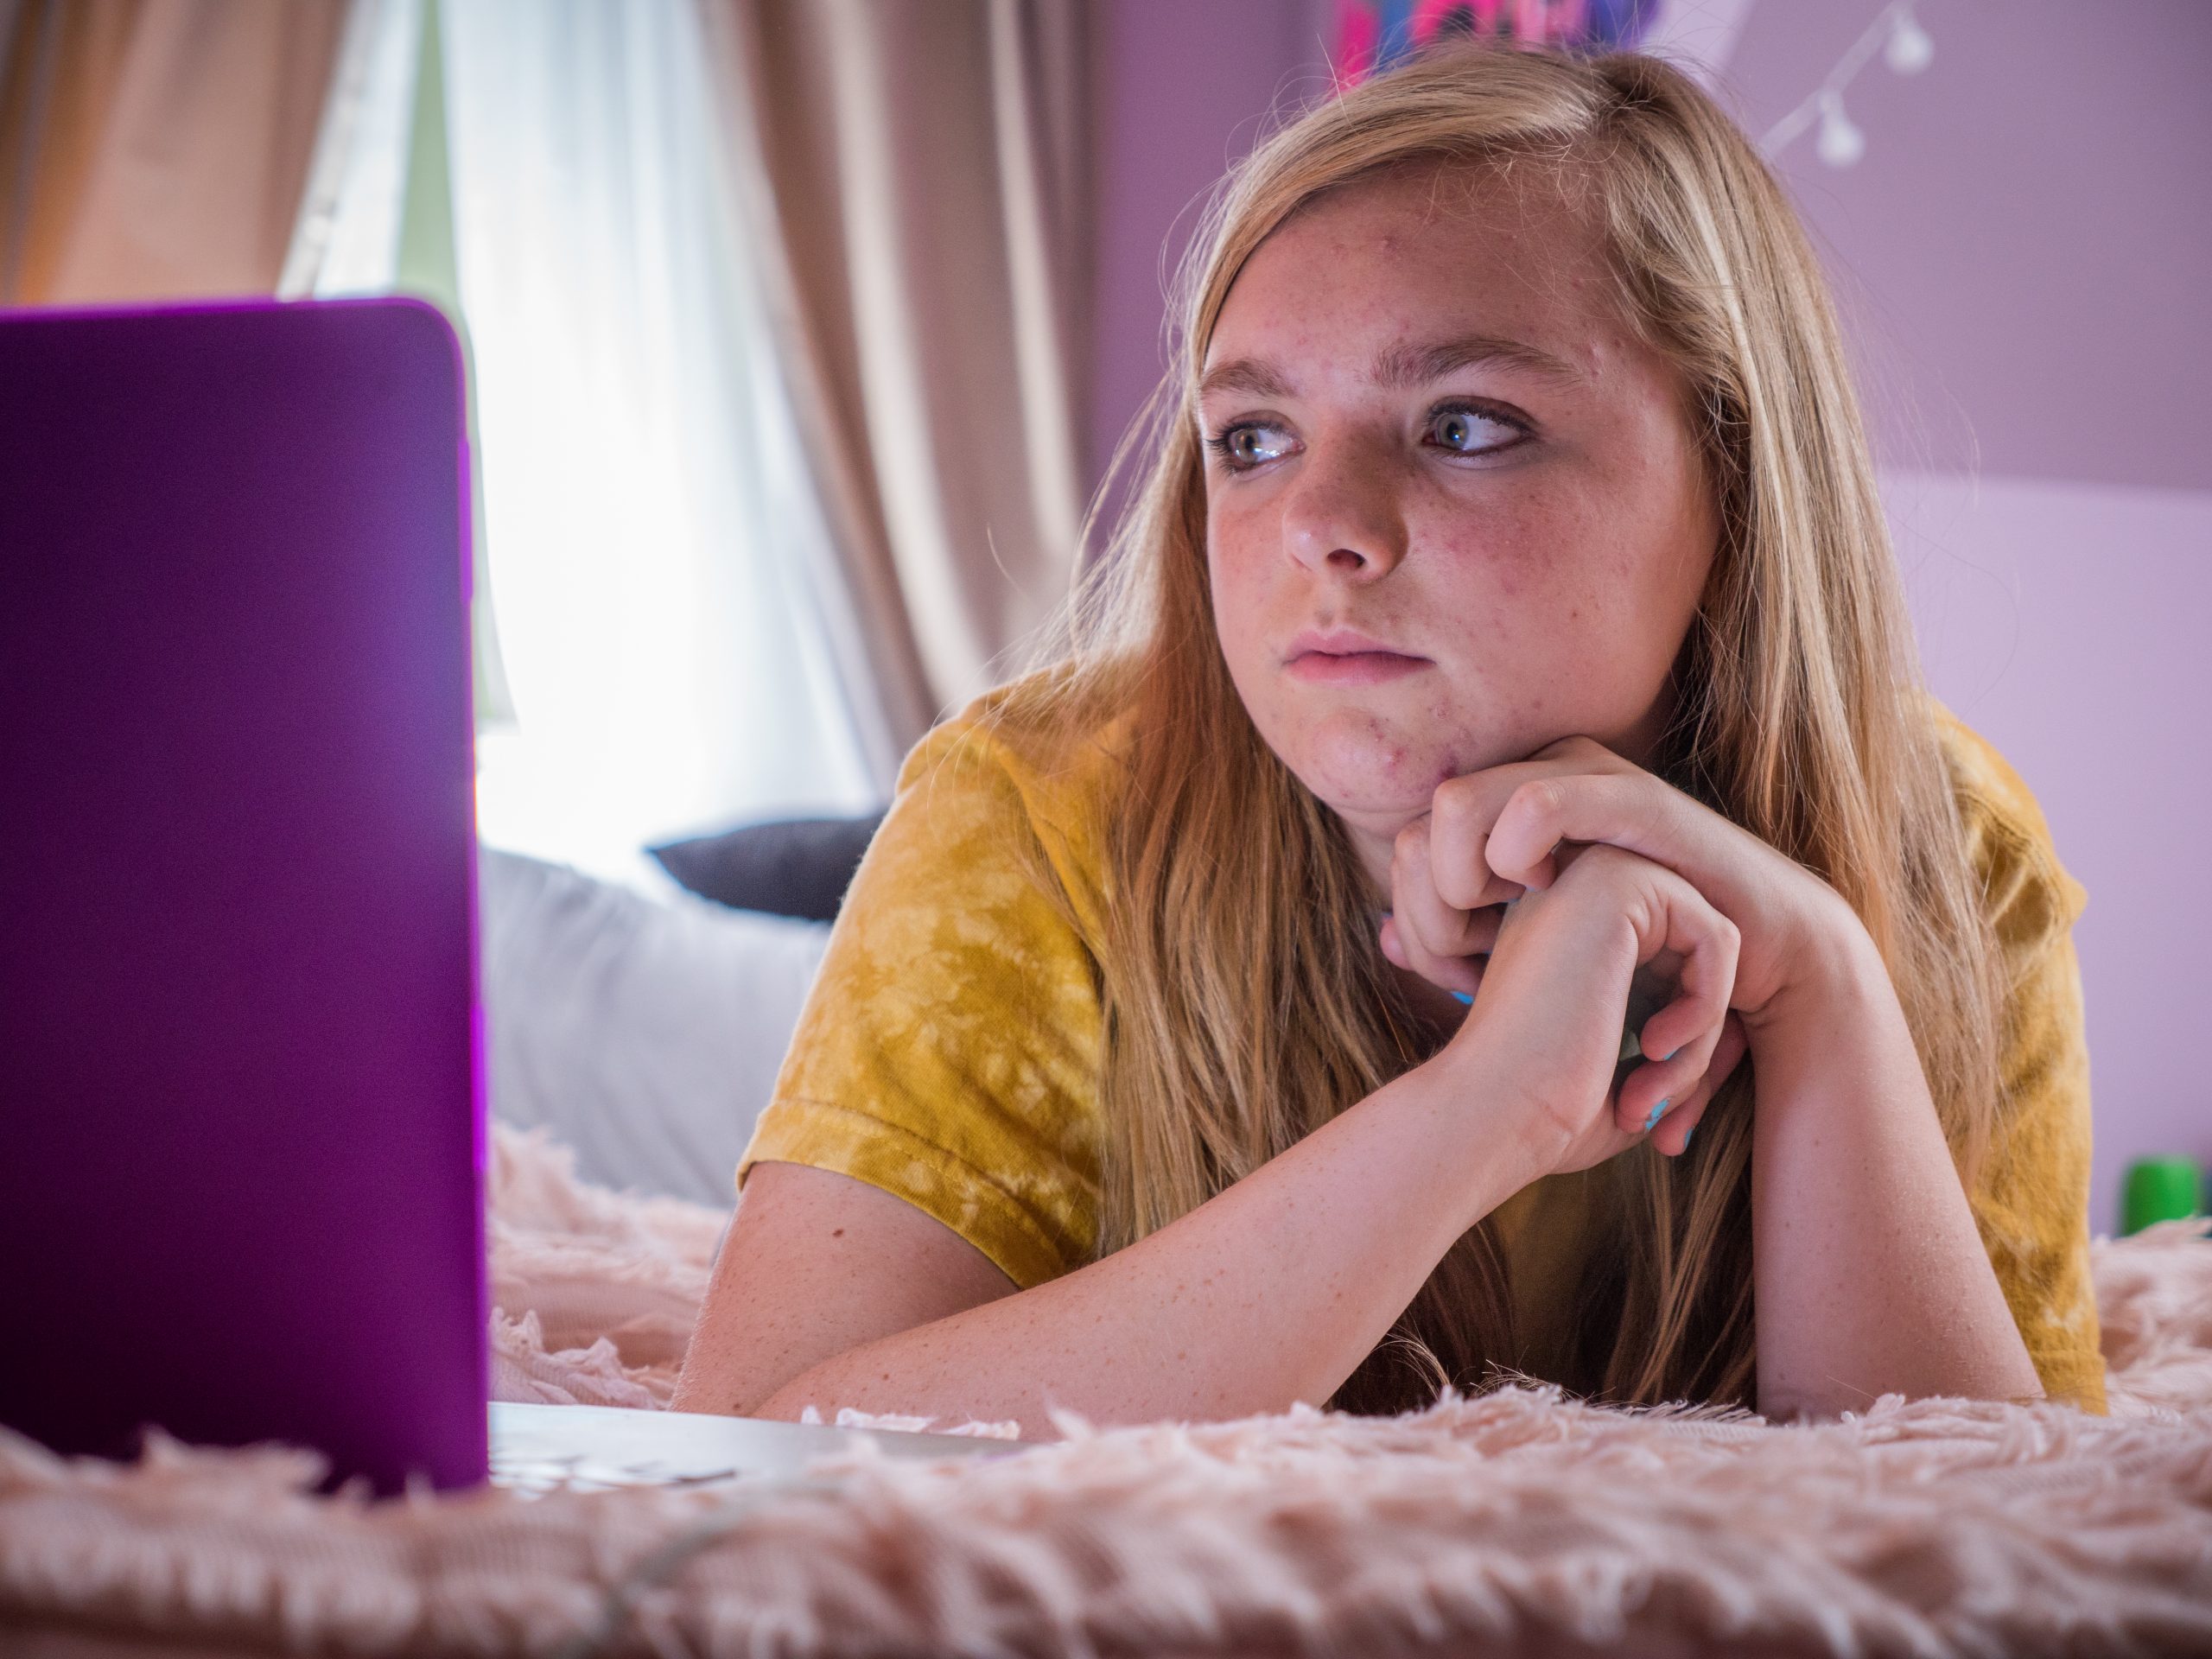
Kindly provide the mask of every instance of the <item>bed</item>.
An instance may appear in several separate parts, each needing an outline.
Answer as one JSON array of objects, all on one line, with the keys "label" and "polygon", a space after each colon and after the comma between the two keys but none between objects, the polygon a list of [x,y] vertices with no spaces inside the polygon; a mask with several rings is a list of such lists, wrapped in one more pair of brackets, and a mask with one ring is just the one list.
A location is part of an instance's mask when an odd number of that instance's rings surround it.
[{"label": "bed", "polygon": [[[1714,1411],[1619,1412],[1519,1387],[1386,1421],[1300,1410],[1233,1423],[1101,1429],[1065,1414],[1042,1426],[872,1418],[827,1406],[835,1422],[1055,1441],[981,1461],[843,1454],[796,1482],[632,1491],[503,1490],[384,1503],[315,1496],[316,1459],[297,1450],[205,1451],[157,1440],[138,1465],[71,1464],[0,1429],[0,1653],[46,1659],[296,1652],[429,1655],[1384,1655],[1423,1653],[1832,1655],[2212,1654],[2212,1238],[2192,1223],[2096,1247],[2112,1413],[1891,1399],[1836,1424],[1786,1428]],[[489,1173],[493,1398],[541,1406],[664,1409],[728,1215],[727,1182],[820,954],[825,928],[625,892],[537,861],[488,854],[484,867],[486,983],[496,1122]]]},{"label": "bed", "polygon": [[[1894,1655],[2212,1653],[2212,1236],[2177,1222],[2096,1249],[2113,1412],[2101,1420],[2067,1408],[1890,1399],[1835,1424],[1786,1427],[1713,1411],[1619,1411],[1519,1387],[1386,1421],[1297,1410],[1226,1424],[1097,1428],[1069,1414],[1021,1429],[1064,1438],[989,1460],[889,1459],[864,1444],[788,1485],[418,1497],[382,1504],[314,1495],[315,1457],[292,1449],[210,1452],[157,1441],[137,1465],[73,1464],[0,1434],[0,1650],[48,1656],[135,1653],[1281,1655],[1675,1653]],[[665,1406],[726,1214],[715,1207],[595,1186],[545,1129],[494,1131],[491,1229],[496,1397],[656,1410]],[[1005,1436],[1017,1426],[833,1416],[841,1421]]]}]

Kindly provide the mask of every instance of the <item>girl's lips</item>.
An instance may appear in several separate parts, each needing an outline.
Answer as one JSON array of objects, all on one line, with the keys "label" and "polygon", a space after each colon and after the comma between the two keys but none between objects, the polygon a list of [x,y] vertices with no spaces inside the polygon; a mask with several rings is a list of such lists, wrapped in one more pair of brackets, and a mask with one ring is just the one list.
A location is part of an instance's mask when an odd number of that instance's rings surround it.
[{"label": "girl's lips", "polygon": [[1385,651],[1329,652],[1310,649],[1293,657],[1285,666],[1287,674],[1310,683],[1338,685],[1368,685],[1392,681],[1434,665],[1430,659]]}]

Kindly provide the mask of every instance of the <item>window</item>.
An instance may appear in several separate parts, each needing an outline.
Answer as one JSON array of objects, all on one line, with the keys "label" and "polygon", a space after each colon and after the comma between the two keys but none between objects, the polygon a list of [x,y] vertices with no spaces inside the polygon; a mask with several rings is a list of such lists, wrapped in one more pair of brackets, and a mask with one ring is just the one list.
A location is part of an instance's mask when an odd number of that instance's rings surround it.
[{"label": "window", "polygon": [[723,164],[707,59],[695,10],[681,0],[374,0],[359,12],[301,234],[313,279],[290,274],[318,296],[405,289],[438,299],[467,321],[479,472],[479,817],[486,841],[617,879],[659,885],[644,846],[753,816],[857,810],[880,800],[888,779],[871,776],[860,733],[868,691],[839,684],[829,641],[852,624],[782,389]]}]

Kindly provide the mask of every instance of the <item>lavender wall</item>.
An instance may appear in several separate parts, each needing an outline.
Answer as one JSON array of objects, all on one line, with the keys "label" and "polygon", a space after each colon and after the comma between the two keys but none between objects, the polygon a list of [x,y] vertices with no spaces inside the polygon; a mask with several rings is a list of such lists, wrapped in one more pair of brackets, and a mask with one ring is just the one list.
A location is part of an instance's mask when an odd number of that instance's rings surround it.
[{"label": "lavender wall", "polygon": [[2212,982],[2212,868],[2202,848],[2212,807],[2203,722],[2212,709],[2212,655],[2203,645],[2212,607],[2212,493],[2128,489],[2065,481],[1891,474],[1885,480],[1932,688],[1997,746],[2037,791],[2062,860],[2091,896],[2075,932],[2087,1002],[2097,1131],[2093,1220],[2102,1230],[2113,1226],[2121,1173],[2132,1158],[2183,1151],[2212,1166],[2212,1084],[2196,1052],[2201,998]]},{"label": "lavender wall", "polygon": [[[2212,1087],[2194,1059],[2194,994],[2212,981],[2212,868],[2196,845],[2212,816],[2212,655],[2200,638],[2212,618],[2212,200],[2201,178],[2212,140],[2212,8],[2197,0],[2124,0],[2090,10],[2068,0],[1922,0],[1918,11],[1938,49],[1929,69],[1909,79],[1873,63],[1847,96],[1869,149],[1854,169],[1828,169],[1802,139],[1780,164],[1836,279],[1868,395],[1932,686],[2006,753],[2041,798],[2063,860],[2092,895],[2076,933],[2088,999],[2099,1139],[2093,1223],[2109,1229],[2124,1162],[2157,1150],[2212,1158]],[[1325,86],[1328,0],[1114,0],[1100,56],[1102,251],[1091,440],[1093,476],[1160,371],[1161,251],[1180,252],[1200,195],[1263,128],[1265,112]],[[1815,85],[1879,7],[1728,0],[1735,26],[1718,90],[1758,133]]]},{"label": "lavender wall", "polygon": [[1087,436],[1092,480],[1103,477],[1109,456],[1166,368],[1163,331],[1167,283],[1211,188],[1268,127],[1270,111],[1292,109],[1326,90],[1332,0],[1111,0],[1103,9],[1093,95],[1103,118],[1097,156],[1098,243],[1092,398]]},{"label": "lavender wall", "polygon": [[[1916,77],[1897,77],[1876,60],[1847,89],[1847,107],[1868,139],[1865,158],[1847,170],[1820,163],[1809,136],[1784,152],[1781,168],[1835,270],[1880,405],[1877,440],[1891,463],[2045,479],[2212,490],[2212,320],[2206,305],[2212,266],[2212,7],[2199,0],[1921,0],[1916,10],[1937,44],[1933,63]],[[1814,6],[1770,0],[1752,8],[1721,77],[1748,129],[1762,132],[1818,82],[1878,9],[1873,1]]]}]

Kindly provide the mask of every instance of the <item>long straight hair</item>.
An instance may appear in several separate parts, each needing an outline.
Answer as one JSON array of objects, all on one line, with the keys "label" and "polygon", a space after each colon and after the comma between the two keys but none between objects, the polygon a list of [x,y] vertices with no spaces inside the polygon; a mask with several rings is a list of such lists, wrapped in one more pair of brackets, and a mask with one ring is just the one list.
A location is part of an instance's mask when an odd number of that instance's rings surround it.
[{"label": "long straight hair", "polygon": [[[1141,486],[1072,605],[1056,672],[1007,715],[1068,731],[1114,721],[1128,775],[1100,810],[1105,906],[1097,946],[1105,1008],[1100,1253],[1124,1247],[1183,1215],[1427,1056],[1434,1046],[1378,950],[1365,882],[1339,823],[1264,743],[1235,691],[1217,638],[1205,564],[1206,498],[1195,386],[1228,289],[1255,247],[1305,205],[1405,162],[1442,162],[1553,181],[1602,229],[1620,314],[1675,368],[1720,530],[1706,594],[1675,669],[1677,715],[1654,769],[1831,883],[1868,926],[1897,990],[1955,1160],[1970,1177],[1997,1110],[1995,957],[1918,671],[1855,397],[1822,274],[1782,189],[1738,129],[1681,72],[1637,54],[1594,58],[1465,45],[1429,54],[1324,102],[1274,135],[1224,181],[1180,274],[1175,365],[1116,461],[1149,452]],[[1669,1160],[1642,1145],[1605,1165],[1591,1262],[1563,1383],[1593,1398],[1753,1402],[1756,1376],[1750,1199],[1751,1080],[1745,1067],[1711,1104],[1694,1154]],[[1332,1404],[1387,1414],[1486,1385],[1517,1351],[1508,1272],[1485,1223],[1460,1238]]]}]

